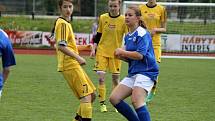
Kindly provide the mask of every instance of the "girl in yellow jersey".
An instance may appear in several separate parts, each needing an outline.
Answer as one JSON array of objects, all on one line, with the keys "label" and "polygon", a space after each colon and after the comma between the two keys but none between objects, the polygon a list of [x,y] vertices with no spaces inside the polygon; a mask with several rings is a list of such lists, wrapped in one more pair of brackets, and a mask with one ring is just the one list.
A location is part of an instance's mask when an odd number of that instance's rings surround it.
[{"label": "girl in yellow jersey", "polygon": [[[142,18],[147,28],[150,32],[151,33],[154,50],[156,59],[159,64],[161,61],[161,33],[167,32],[166,31],[166,25],[167,17],[165,8],[162,6],[157,4],[156,1],[157,0],[148,0],[146,4],[145,5],[141,5],[139,6],[141,11],[142,16],[143,16]],[[155,84],[147,98],[147,102],[151,101],[153,97],[155,94],[156,84]],[[155,81],[158,82],[158,81],[159,80]]]},{"label": "girl in yellow jersey", "polygon": [[82,65],[86,64],[86,63],[85,59],[80,56],[79,55],[78,50],[76,44],[75,38],[72,27],[69,21],[73,10],[73,7],[72,0],[59,0],[59,4],[61,15],[56,21],[54,29],[55,36],[56,42],[56,48],[58,64],[58,71],[62,73],[64,77],[67,81],[75,96],[79,99],[80,103],[79,107],[77,111],[77,114],[74,120],[75,121],[91,121],[92,117],[92,103],[94,99],[95,95],[95,88],[93,84],[84,71],[81,66]]},{"label": "girl in yellow jersey", "polygon": [[120,60],[114,57],[114,50],[121,47],[124,34],[128,31],[124,21],[124,16],[120,15],[120,10],[121,0],[109,0],[108,3],[109,12],[101,15],[99,18],[99,22],[97,32],[97,34],[95,38],[94,46],[91,53],[92,56],[95,56],[95,51],[96,53],[96,59],[95,70],[97,73],[99,77],[99,84],[98,89],[99,95],[99,99],[101,106],[101,112],[105,112],[107,111],[105,103],[106,97],[106,89],[104,81],[105,81],[105,75],[106,71],[110,71],[112,74],[112,89],[116,87],[118,85],[119,79],[120,74],[121,62]]}]

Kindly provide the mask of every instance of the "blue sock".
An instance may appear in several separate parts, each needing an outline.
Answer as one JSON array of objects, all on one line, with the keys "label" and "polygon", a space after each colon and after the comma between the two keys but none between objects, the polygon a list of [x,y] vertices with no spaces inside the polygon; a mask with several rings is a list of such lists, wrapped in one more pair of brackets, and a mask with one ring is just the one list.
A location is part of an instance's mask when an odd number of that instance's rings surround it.
[{"label": "blue sock", "polygon": [[139,121],[139,119],[137,115],[136,114],[128,104],[123,101],[120,101],[119,103],[114,106],[119,112],[120,113],[125,117],[126,117],[128,121]]},{"label": "blue sock", "polygon": [[149,112],[148,111],[146,106],[143,106],[137,109],[136,110],[137,114],[139,118],[139,121],[151,121]]}]

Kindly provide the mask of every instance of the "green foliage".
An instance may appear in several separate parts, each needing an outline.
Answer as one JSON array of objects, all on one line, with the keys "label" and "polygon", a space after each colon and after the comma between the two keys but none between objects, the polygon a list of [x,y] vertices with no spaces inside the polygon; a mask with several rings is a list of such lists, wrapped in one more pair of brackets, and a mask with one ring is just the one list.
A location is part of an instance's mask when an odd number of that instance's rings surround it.
[{"label": "green foliage", "polygon": [[[0,27],[7,30],[19,30],[38,31],[51,31],[54,25],[55,19],[38,19],[32,20],[31,18],[19,17],[1,17],[0,22]],[[206,24],[198,22],[173,22],[169,21],[171,22],[167,22],[167,34],[183,34],[205,35],[215,35],[215,23]],[[93,23],[93,20],[89,20],[79,19],[80,20],[74,19],[72,23],[73,28],[74,32],[87,33],[91,33],[91,27]]]},{"label": "green foliage", "polygon": [[[25,31],[23,30],[30,31],[43,31],[47,32],[51,31],[54,26],[55,19],[37,19],[33,20],[30,18],[22,17],[23,16],[19,17],[1,17],[0,22],[0,27],[5,30],[16,30]],[[72,24],[74,31],[74,32],[91,33],[91,25],[93,24],[93,20],[74,20],[72,23]]]},{"label": "green foliage", "polygon": [[[0,112],[0,121],[70,121],[75,115],[76,109],[78,105],[78,100],[73,95],[66,82],[60,73],[56,71],[56,56],[34,55],[16,55],[17,65],[12,68],[11,74],[4,87],[3,94],[0,104],[1,109]],[[214,90],[215,80],[214,69],[215,65],[214,60],[192,59],[163,59],[160,65],[160,74],[158,86],[158,91],[152,103],[148,105],[151,115],[153,121],[213,121],[215,118],[215,108],[214,101],[215,103]],[[93,106],[93,121],[126,121],[119,113],[114,113],[114,109],[108,102],[108,108],[109,112],[105,113],[99,113],[99,103],[97,99]],[[92,59],[86,58],[88,64],[84,68],[90,77],[96,85],[98,83],[96,74],[92,70],[94,62]],[[108,95],[110,94],[111,84],[111,75],[107,74],[106,83],[108,91]],[[126,75],[127,66],[124,62],[121,77]],[[130,99],[127,100],[129,103]]]},{"label": "green foliage", "polygon": [[201,22],[181,22],[183,23],[177,22],[168,22],[167,25],[167,33],[172,34],[177,34],[194,35],[215,35],[215,23],[205,24],[203,22],[199,23]]}]

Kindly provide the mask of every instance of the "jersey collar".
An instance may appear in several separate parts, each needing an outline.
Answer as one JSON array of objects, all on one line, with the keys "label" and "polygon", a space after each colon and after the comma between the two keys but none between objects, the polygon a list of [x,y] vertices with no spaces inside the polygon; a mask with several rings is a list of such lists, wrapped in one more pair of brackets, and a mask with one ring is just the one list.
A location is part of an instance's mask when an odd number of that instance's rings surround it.
[{"label": "jersey collar", "polygon": [[157,6],[157,4],[153,5],[154,6],[150,6],[147,4],[145,5],[149,8],[153,8]]},{"label": "jersey collar", "polygon": [[66,18],[60,17],[58,17],[64,20],[69,23],[71,23],[65,19]]},{"label": "jersey collar", "polygon": [[120,16],[120,14],[116,16],[111,16],[110,12],[109,15],[111,18],[116,18]]}]

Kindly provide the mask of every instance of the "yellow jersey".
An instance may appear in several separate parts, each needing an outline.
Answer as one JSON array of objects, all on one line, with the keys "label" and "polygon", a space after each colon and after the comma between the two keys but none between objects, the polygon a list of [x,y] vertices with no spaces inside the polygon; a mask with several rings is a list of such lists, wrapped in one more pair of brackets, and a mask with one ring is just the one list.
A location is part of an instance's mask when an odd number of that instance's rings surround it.
[{"label": "yellow jersey", "polygon": [[80,66],[79,64],[74,57],[71,57],[65,54],[59,50],[58,49],[58,45],[62,45],[67,47],[70,50],[77,54],[79,54],[78,51],[76,44],[75,38],[72,27],[70,23],[71,22],[69,22],[63,18],[59,17],[56,22],[55,25],[55,31],[54,29],[56,44],[56,48],[58,64],[58,71],[64,71],[69,70],[74,68],[78,68]]},{"label": "yellow jersey", "polygon": [[102,33],[102,35],[100,39],[99,43],[97,47],[97,52],[95,52],[99,55],[103,55],[102,56],[114,58],[114,52],[116,48],[118,48],[122,47],[123,38],[124,34],[128,32],[127,25],[126,27],[125,21],[125,17],[122,15],[117,16],[115,17],[111,17],[109,13],[104,13],[106,14],[102,14],[99,19],[99,23],[98,27],[97,32]]},{"label": "yellow jersey", "polygon": [[[152,29],[155,28],[161,28],[161,23],[166,21],[166,9],[162,6],[157,4],[156,6],[152,7],[150,7],[145,4],[146,5],[140,5],[139,7],[141,11],[142,18],[148,30],[151,32]],[[161,37],[160,33],[156,33],[158,34],[153,35],[152,39],[153,41],[153,45],[156,46],[161,46]]]}]

